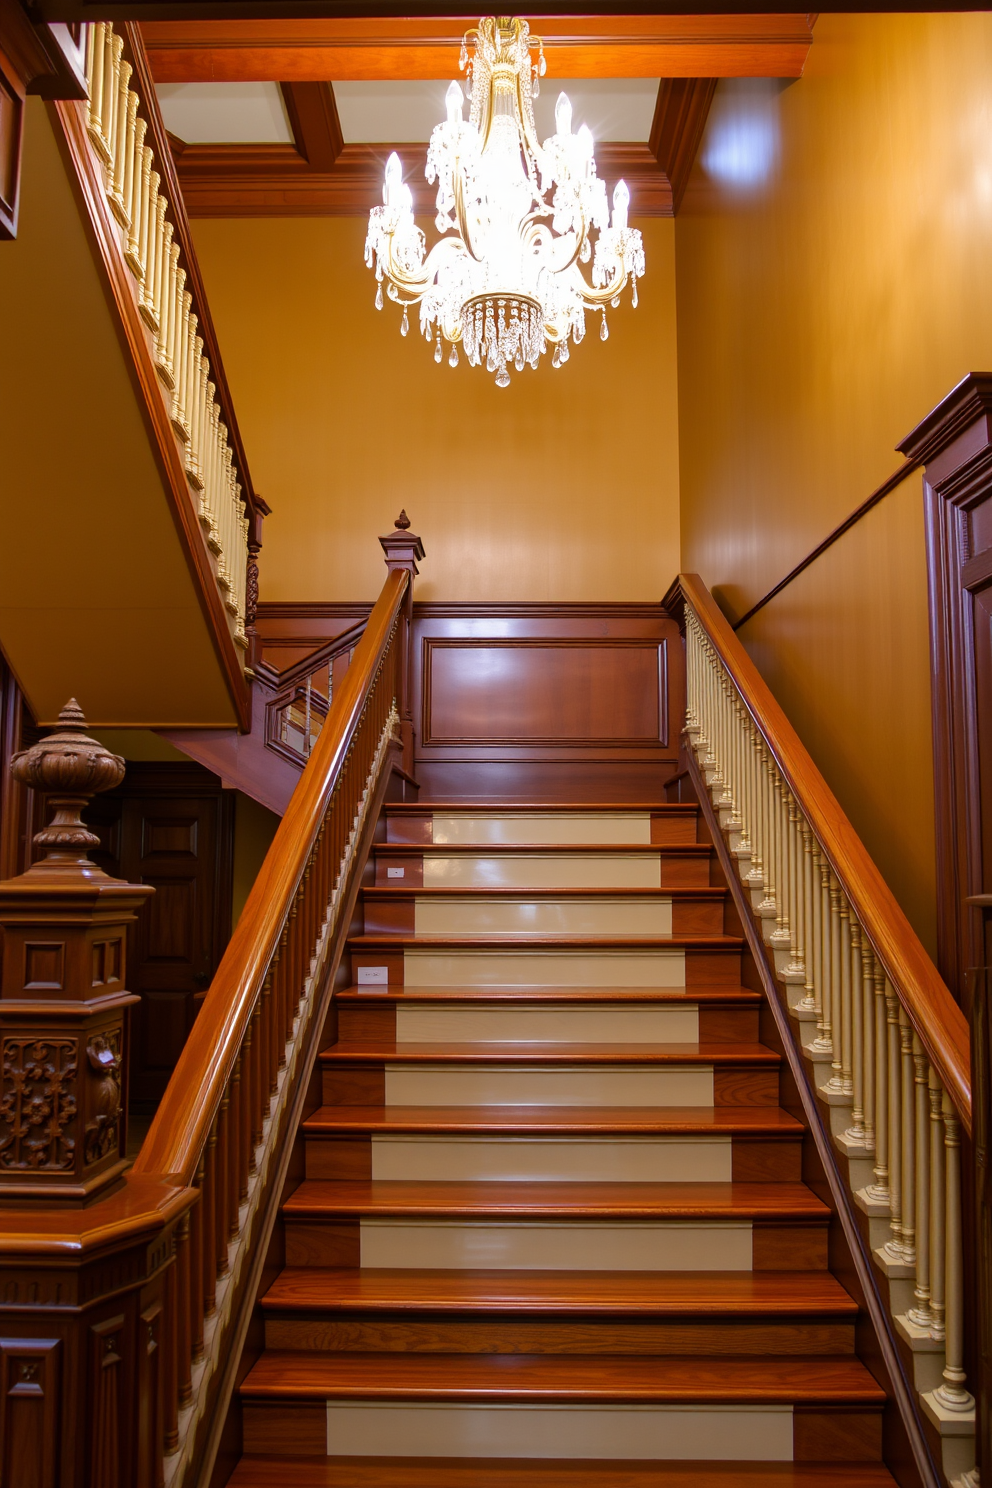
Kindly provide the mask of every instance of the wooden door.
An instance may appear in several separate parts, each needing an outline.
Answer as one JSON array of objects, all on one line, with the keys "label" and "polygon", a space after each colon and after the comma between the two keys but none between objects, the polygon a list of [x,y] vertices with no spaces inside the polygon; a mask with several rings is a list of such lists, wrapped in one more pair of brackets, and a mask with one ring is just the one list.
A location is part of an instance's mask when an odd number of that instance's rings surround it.
[{"label": "wooden door", "polygon": [[85,815],[102,844],[92,855],[107,872],[133,882],[151,885],[156,891],[141,912],[129,940],[128,987],[142,998],[133,1015],[130,1106],[135,1111],[152,1111],[160,1099],[198,1011],[196,998],[209,984],[230,935],[233,840],[233,792],[223,790],[219,778],[196,764],[148,765],[130,762],[122,787],[92,802]]}]

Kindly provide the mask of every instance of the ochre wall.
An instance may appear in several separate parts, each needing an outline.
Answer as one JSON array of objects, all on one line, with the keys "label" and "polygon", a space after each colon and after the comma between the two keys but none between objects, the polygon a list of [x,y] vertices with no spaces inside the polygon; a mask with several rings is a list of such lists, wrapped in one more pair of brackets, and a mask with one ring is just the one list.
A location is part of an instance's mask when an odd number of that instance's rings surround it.
[{"label": "ochre wall", "polygon": [[673,222],[643,222],[648,267],[634,311],[627,296],[610,318],[610,339],[602,344],[597,319],[588,318],[586,339],[562,370],[525,371],[501,391],[483,369],[438,367],[411,314],[411,334],[401,339],[397,307],[374,311],[374,280],[363,261],[365,222],[356,219],[196,220],[194,235],[255,484],[274,509],[266,524],[259,575],[265,600],[369,600],[380,591],[384,570],[377,538],[405,506],[428,551],[416,592],[421,600],[659,600],[679,563],[677,410]]},{"label": "ochre wall", "polygon": [[[731,617],[739,616],[898,466],[895,444],[965,373],[992,363],[992,92],[992,17],[976,14],[819,16],[804,77],[793,85],[722,83],[676,229],[683,568],[700,572]],[[907,482],[739,632],[925,940],[934,945],[933,805],[926,586],[919,476]]]}]

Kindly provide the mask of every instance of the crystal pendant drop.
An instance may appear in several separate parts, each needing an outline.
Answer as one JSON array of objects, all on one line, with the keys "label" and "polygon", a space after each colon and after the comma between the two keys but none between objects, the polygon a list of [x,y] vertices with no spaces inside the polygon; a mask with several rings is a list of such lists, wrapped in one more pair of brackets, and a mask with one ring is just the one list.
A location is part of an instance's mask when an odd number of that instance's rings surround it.
[{"label": "crystal pendant drop", "polygon": [[611,301],[611,306],[615,309],[619,307],[620,301],[619,295],[613,297]]},{"label": "crystal pendant drop", "polygon": [[400,327],[400,331],[402,336],[406,337],[409,330],[409,322],[407,308],[404,306],[403,314]]},{"label": "crystal pendant drop", "polygon": [[453,368],[457,367],[459,360],[457,348],[454,344],[452,344],[448,360],[449,366]]},{"label": "crystal pendant drop", "polygon": [[603,311],[600,333],[600,338],[604,341],[608,339],[609,335],[609,331],[606,317],[605,310]]},{"label": "crystal pendant drop", "polygon": [[556,369],[560,366],[560,349],[559,345],[556,345],[552,356],[552,367]]},{"label": "crystal pendant drop", "polygon": [[515,369],[520,373],[525,366],[522,346],[518,344],[518,346],[514,362]]},{"label": "crystal pendant drop", "polygon": [[443,352],[439,333],[435,344],[434,359],[437,364],[441,363]]},{"label": "crystal pendant drop", "polygon": [[375,308],[380,312],[383,308],[383,296],[381,283],[378,283],[375,298]]},{"label": "crystal pendant drop", "polygon": [[500,367],[495,379],[496,387],[507,387],[510,383],[510,377],[504,363]]},{"label": "crystal pendant drop", "polygon": [[635,276],[632,281],[632,307],[637,309],[638,301],[637,280]]},{"label": "crystal pendant drop", "polygon": [[559,364],[561,365],[567,362],[570,355],[567,340],[565,340],[561,343],[559,355]]}]

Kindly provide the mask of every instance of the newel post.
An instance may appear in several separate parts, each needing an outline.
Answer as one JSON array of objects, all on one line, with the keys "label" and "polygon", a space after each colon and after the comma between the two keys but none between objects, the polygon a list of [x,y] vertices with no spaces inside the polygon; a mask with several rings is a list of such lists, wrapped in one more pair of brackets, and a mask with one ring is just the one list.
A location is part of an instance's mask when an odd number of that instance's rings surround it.
[{"label": "newel post", "polygon": [[414,734],[412,710],[413,636],[413,580],[418,574],[417,560],[425,558],[425,551],[420,537],[410,532],[410,521],[403,509],[393,525],[395,530],[379,539],[384,552],[388,571],[399,569],[408,571],[410,575],[403,615],[405,630],[401,652],[402,661],[401,668],[400,696],[397,700],[400,721],[403,771],[412,783],[414,775]]},{"label": "newel post", "polygon": [[259,597],[259,583],[258,560],[262,545],[262,526],[264,517],[271,514],[271,508],[256,492],[249,513],[249,523],[247,539],[248,556],[246,574],[245,613],[245,629],[249,645],[246,668],[253,677],[259,653],[259,646],[256,622]]},{"label": "newel post", "polygon": [[47,853],[23,875],[0,882],[0,925],[3,931],[2,981],[0,985],[0,1057],[3,1063],[0,1102],[0,1200],[87,1202],[118,1181],[125,1167],[129,1007],[139,999],[126,991],[126,930],[153,889],[110,878],[86,856],[100,841],[81,821],[80,813],[93,795],[115,787],[124,776],[124,761],[84,734],[85,718],[74,699],[60,713],[58,730],[11,760],[12,774],[23,784],[53,797],[54,819],[33,841]]}]

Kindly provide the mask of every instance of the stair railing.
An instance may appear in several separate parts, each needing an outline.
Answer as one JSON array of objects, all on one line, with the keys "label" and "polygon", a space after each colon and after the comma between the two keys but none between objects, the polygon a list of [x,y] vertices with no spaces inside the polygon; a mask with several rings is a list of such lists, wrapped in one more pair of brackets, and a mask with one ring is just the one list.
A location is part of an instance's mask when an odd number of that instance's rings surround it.
[{"label": "stair railing", "polygon": [[88,102],[57,105],[71,147],[93,156],[88,177],[98,184],[108,236],[115,240],[145,336],[159,391],[178,451],[187,489],[184,494],[200,527],[233,640],[243,660],[249,643],[245,625],[250,544],[257,551],[260,540],[257,530],[267,507],[254,494],[197,266],[172,159],[137,27],[98,20],[84,28]]},{"label": "stair railing", "polygon": [[966,1020],[856,833],[760,674],[698,575],[680,575],[672,600],[684,606],[687,677],[686,737],[769,947],[820,1096],[828,1104],[834,1141],[849,1160],[849,1178],[855,1201],[866,1215],[875,1262],[888,1280],[889,1302],[898,1332],[913,1352],[923,1409],[942,1438],[945,1473],[963,1483],[973,1482],[974,1404],[966,1379],[960,1133],[972,1129],[969,1034]]},{"label": "stair railing", "polygon": [[132,1170],[134,1178],[154,1177],[198,1192],[199,1199],[177,1234],[173,1322],[174,1334],[166,1350],[171,1372],[165,1386],[166,1483],[186,1483],[204,1450],[204,1436],[216,1411],[219,1377],[239,1354],[247,1273],[258,1255],[294,1113],[294,1101],[307,1077],[303,1056],[314,1057],[314,1021],[327,997],[328,962],[353,878],[354,859],[388,754],[399,749],[401,691],[415,562],[394,561],[386,540],[389,575],[277,832]]}]

